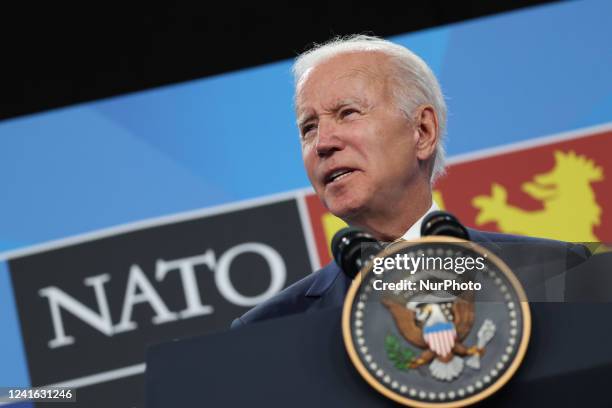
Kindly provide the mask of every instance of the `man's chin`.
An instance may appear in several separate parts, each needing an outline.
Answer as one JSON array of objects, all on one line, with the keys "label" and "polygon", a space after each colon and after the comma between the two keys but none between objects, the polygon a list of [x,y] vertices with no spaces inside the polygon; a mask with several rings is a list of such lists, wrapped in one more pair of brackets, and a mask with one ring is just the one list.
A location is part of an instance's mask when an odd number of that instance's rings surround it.
[{"label": "man's chin", "polygon": [[326,205],[327,209],[335,216],[342,219],[347,222],[357,219],[359,219],[359,216],[362,212],[363,206],[353,202],[331,202]]}]

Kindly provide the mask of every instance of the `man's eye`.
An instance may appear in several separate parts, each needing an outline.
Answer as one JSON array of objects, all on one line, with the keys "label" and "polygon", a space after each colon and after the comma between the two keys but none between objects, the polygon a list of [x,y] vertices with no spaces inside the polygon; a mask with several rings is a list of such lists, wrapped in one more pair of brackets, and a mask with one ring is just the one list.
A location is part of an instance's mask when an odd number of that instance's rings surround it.
[{"label": "man's eye", "polygon": [[358,113],[358,110],[350,108],[349,109],[345,109],[340,112],[340,116],[341,118],[345,118],[349,116],[354,113]]},{"label": "man's eye", "polygon": [[302,128],[302,136],[304,137],[311,131],[315,128],[315,125],[313,124],[307,124],[309,125],[304,125]]}]

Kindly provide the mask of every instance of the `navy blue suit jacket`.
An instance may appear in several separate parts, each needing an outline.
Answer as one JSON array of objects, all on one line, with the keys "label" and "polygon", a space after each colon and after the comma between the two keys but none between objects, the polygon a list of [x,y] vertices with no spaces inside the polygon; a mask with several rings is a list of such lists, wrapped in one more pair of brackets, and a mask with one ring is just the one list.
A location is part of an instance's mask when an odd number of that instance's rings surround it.
[{"label": "navy blue suit jacket", "polygon": [[[506,262],[521,281],[530,301],[545,301],[547,296],[545,283],[556,276],[586,260],[591,253],[583,246],[558,241],[479,231],[468,228],[471,240],[493,252]],[[334,261],[324,267],[286,288],[273,297],[250,310],[232,322],[232,328],[255,322],[283,316],[334,307],[342,306],[345,296],[352,281]]]}]

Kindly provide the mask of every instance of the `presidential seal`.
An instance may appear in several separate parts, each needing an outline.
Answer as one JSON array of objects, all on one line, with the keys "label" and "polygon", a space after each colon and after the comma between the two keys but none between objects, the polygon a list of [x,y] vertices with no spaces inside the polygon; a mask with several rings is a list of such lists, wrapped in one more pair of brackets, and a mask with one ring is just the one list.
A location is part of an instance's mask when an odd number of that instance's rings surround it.
[{"label": "presidential seal", "polygon": [[343,312],[343,335],[346,348],[352,362],[363,378],[373,387],[387,397],[405,405],[416,407],[457,407],[469,405],[488,397],[504,385],[517,370],[525,354],[530,336],[531,318],[526,296],[518,280],[504,262],[490,252],[475,243],[447,237],[427,237],[417,241],[397,244],[379,254],[356,277],[346,297]]}]

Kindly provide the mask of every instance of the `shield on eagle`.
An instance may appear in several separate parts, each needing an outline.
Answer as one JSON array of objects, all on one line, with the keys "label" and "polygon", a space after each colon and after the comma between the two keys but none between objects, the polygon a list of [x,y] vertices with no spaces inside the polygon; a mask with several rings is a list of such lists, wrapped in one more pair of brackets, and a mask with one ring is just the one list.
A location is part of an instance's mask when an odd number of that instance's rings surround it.
[{"label": "shield on eagle", "polygon": [[423,337],[430,349],[439,355],[444,357],[450,354],[455,343],[456,335],[454,324],[447,322],[439,323],[423,328]]}]

